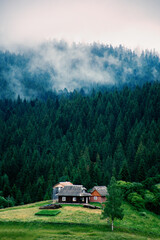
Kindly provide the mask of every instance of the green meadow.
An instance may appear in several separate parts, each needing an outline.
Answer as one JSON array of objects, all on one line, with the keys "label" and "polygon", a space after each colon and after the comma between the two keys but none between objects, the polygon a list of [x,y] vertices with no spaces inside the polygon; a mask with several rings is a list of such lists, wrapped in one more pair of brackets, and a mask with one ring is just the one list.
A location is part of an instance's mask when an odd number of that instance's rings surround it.
[{"label": "green meadow", "polygon": [[[146,214],[140,213],[133,208],[129,205],[125,203],[123,205],[125,215],[122,221],[118,220],[115,221],[115,227],[114,232],[111,232],[110,223],[107,219],[102,219],[101,210],[97,209],[87,209],[80,206],[65,205],[59,210],[61,211],[58,215],[50,216],[44,216],[34,215],[40,211],[38,207],[44,205],[50,202],[40,202],[38,203],[30,204],[22,206],[14,207],[0,210],[0,239],[3,240],[15,239],[20,240],[22,239],[27,240],[39,240],[76,239],[82,239],[87,240],[91,239],[95,240],[97,239],[102,240],[106,239],[111,240],[121,240],[138,239],[136,240],[147,239],[149,240],[154,239],[160,239],[160,217],[150,212],[146,211]],[[49,214],[55,210],[44,210],[49,212]]]}]

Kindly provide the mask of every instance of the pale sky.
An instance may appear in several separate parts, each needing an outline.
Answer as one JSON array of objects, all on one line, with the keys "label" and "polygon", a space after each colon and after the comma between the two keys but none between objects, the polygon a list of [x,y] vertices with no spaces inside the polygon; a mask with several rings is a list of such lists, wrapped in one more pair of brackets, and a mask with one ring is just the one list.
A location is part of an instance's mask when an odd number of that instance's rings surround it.
[{"label": "pale sky", "polygon": [[160,0],[0,0],[0,46],[10,49],[16,44],[33,45],[40,43],[47,40],[64,40],[70,43],[75,42],[91,43],[96,42],[108,44],[112,44],[114,46],[121,44],[129,48],[151,49],[160,52]]}]

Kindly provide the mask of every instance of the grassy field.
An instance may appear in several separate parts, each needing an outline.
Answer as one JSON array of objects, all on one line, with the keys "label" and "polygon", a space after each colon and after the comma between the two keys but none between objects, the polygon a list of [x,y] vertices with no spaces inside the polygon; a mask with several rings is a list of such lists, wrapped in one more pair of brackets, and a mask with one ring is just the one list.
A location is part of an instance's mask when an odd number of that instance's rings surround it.
[{"label": "grassy field", "polygon": [[153,239],[160,239],[160,218],[154,214],[147,212],[145,217],[141,216],[139,212],[135,211],[130,205],[124,203],[124,210],[125,216],[122,221],[116,220],[115,223],[115,231],[111,233],[110,225],[107,220],[101,218],[101,210],[97,209],[88,209],[78,206],[64,205],[60,210],[62,212],[55,216],[36,216],[35,213],[39,211],[39,206],[45,205],[50,202],[40,202],[38,203],[32,204],[0,210],[0,239],[3,240],[15,239],[20,240],[22,239],[27,240],[41,240],[74,239],[87,240],[91,239],[96,240],[102,240],[106,239],[111,240],[126,240],[133,239],[137,240],[146,239],[150,240]]}]

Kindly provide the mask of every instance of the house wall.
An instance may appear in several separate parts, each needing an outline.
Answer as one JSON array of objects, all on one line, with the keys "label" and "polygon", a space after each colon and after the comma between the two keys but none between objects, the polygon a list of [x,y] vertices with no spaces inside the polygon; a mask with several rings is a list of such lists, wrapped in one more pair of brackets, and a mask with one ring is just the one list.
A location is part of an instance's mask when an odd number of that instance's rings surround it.
[{"label": "house wall", "polygon": [[58,198],[58,202],[61,203],[86,203],[86,198],[88,198],[88,204],[89,202],[89,197],[84,197],[84,201],[83,202],[82,197],[76,197],[76,201],[73,201],[73,196],[68,196],[66,197],[66,201],[62,201],[62,196],[59,196]]},{"label": "house wall", "polygon": [[97,196],[101,197],[101,195],[96,191],[98,190],[94,190],[91,194],[93,196]]},{"label": "house wall", "polygon": [[[95,189],[91,194],[92,196],[90,198],[90,202],[105,202],[106,201],[106,197],[102,197]],[[97,197],[97,199],[94,199],[94,197]]]},{"label": "house wall", "polygon": [[59,193],[62,188],[63,187],[56,187],[54,188],[53,189],[53,200],[57,200],[58,198],[57,193]]},{"label": "house wall", "polygon": [[95,196],[91,196],[90,198],[90,202],[101,202],[99,203],[104,202],[106,201],[106,197],[97,196],[97,200],[94,199]]}]

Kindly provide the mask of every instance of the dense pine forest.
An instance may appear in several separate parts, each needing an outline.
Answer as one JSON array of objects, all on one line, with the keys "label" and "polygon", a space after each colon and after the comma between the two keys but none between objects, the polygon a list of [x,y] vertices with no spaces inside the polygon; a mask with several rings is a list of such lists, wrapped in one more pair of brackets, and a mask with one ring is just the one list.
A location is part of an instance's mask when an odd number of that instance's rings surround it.
[{"label": "dense pine forest", "polygon": [[52,186],[59,181],[69,180],[75,184],[82,184],[89,189],[95,185],[108,185],[112,174],[119,180],[137,182],[141,182],[147,178],[157,176],[160,171],[160,82],[146,83],[142,87],[128,88],[127,86],[120,90],[114,89],[99,91],[93,91],[89,96],[82,91],[74,91],[70,93],[58,95],[53,93],[46,96],[46,100],[26,100],[19,97],[15,100],[4,99],[0,100],[0,194],[6,198],[10,199],[17,204],[27,203],[51,198],[52,190]]}]

